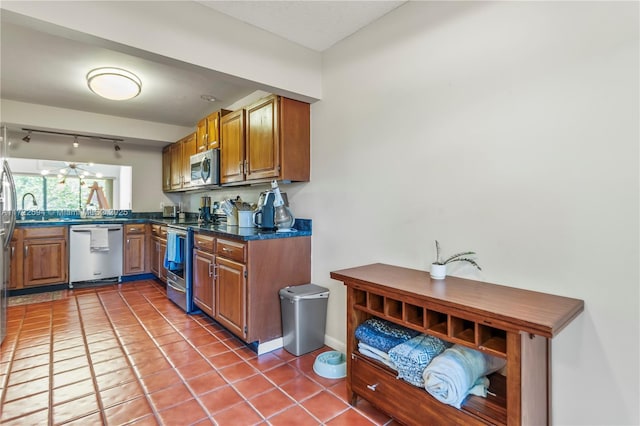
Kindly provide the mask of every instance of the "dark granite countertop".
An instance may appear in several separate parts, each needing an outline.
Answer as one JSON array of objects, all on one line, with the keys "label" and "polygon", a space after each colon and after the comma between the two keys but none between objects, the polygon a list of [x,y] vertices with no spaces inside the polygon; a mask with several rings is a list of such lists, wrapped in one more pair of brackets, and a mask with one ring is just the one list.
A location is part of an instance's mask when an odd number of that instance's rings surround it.
[{"label": "dark granite countertop", "polygon": [[106,218],[99,218],[84,219],[74,218],[52,218],[44,220],[20,220],[16,221],[16,227],[30,227],[65,226],[87,224],[111,224],[118,223],[122,224],[133,223],[154,223],[186,229],[190,228],[197,232],[206,233],[221,237],[225,237],[239,239],[244,241],[311,236],[312,234],[311,219],[296,219],[294,227],[295,231],[285,232],[280,232],[268,230],[264,230],[254,227],[247,228],[235,226],[218,225],[208,224],[199,225],[190,221],[181,221],[173,219],[143,218]]}]

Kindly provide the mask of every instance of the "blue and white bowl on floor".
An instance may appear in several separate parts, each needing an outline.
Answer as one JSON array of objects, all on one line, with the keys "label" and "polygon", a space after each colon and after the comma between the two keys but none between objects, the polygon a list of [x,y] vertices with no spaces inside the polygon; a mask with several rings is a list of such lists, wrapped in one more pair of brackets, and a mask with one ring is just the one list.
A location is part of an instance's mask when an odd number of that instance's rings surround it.
[{"label": "blue and white bowl on floor", "polygon": [[339,379],[346,376],[346,355],[338,351],[330,351],[319,354],[316,358],[313,367],[315,373],[323,377],[331,379]]}]

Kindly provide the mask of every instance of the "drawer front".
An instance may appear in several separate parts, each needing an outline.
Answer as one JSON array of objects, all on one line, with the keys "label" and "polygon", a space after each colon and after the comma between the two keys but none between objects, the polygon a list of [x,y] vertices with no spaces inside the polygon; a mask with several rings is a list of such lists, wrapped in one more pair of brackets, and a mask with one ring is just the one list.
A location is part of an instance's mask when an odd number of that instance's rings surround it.
[{"label": "drawer front", "polygon": [[24,228],[24,238],[64,238],[67,234],[67,227],[39,227],[35,228]]},{"label": "drawer front", "polygon": [[471,417],[448,405],[441,403],[427,393],[425,389],[417,387],[395,377],[395,375],[385,369],[367,361],[359,356],[355,356],[351,363],[352,370],[350,376],[352,391],[387,413],[392,413],[397,420],[408,425],[441,425],[445,426],[456,425],[481,425],[486,423]]},{"label": "drawer front", "polygon": [[209,253],[213,254],[214,252],[215,241],[215,237],[207,235],[195,233],[194,236],[194,247],[203,251],[209,252]]},{"label": "drawer front", "polygon": [[218,239],[216,246],[216,255],[219,256],[242,263],[246,263],[246,244],[231,241],[227,240]]},{"label": "drawer front", "polygon": [[146,225],[144,224],[127,224],[123,226],[125,231],[125,234],[129,235],[132,234],[144,234],[145,232]]},{"label": "drawer front", "polygon": [[165,226],[154,224],[151,225],[152,229],[152,234],[161,238],[165,238],[166,240],[167,230],[166,226]]}]

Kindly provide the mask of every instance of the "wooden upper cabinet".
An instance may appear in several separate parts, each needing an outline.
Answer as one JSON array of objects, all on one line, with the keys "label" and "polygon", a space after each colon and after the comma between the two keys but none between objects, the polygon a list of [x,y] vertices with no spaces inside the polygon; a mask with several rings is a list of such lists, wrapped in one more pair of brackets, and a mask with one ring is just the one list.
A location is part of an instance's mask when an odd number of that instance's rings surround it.
[{"label": "wooden upper cabinet", "polygon": [[197,142],[196,132],[195,132],[183,138],[180,142],[181,147],[182,145],[181,153],[182,169],[182,189],[187,188],[191,186],[190,156],[197,153],[196,140]]},{"label": "wooden upper cabinet", "polygon": [[197,151],[199,152],[211,149],[218,149],[220,146],[220,121],[221,117],[231,112],[231,111],[223,109],[212,113],[198,122],[197,127]]},{"label": "wooden upper cabinet", "polygon": [[162,154],[162,190],[166,192],[171,190],[171,145],[164,147]]},{"label": "wooden upper cabinet", "polygon": [[176,190],[181,189],[182,179],[182,145],[179,143],[175,143],[171,145],[170,152],[170,167],[171,175],[170,184],[171,190]]},{"label": "wooden upper cabinet", "polygon": [[230,125],[236,121],[242,120],[239,110],[222,118],[221,173],[221,183],[252,181],[250,182],[268,181],[273,179],[293,181],[309,181],[310,175],[310,104],[274,95],[271,95],[258,101],[244,109],[246,117],[243,123],[246,128],[243,134],[241,125]]},{"label": "wooden upper cabinet", "polygon": [[245,134],[244,130],[245,116],[245,111],[241,109],[228,114],[221,119],[220,124],[221,143],[220,174],[220,179],[221,183],[243,182],[245,179],[244,165],[245,161]]},{"label": "wooden upper cabinet", "polygon": [[249,180],[265,178],[277,178],[280,170],[278,111],[278,97],[270,96],[250,106],[246,110],[246,138],[247,164],[246,179]]}]

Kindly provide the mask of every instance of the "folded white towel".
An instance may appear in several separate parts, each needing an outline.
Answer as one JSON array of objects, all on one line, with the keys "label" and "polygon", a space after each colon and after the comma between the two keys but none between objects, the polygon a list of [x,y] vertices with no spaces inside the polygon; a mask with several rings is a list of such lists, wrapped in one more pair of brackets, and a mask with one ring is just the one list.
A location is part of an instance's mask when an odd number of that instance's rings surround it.
[{"label": "folded white towel", "polygon": [[386,365],[397,372],[397,367],[394,362],[390,360],[388,354],[385,353],[371,346],[361,342],[358,345],[358,349],[361,354],[365,356],[376,360]]},{"label": "folded white towel", "polygon": [[460,408],[462,403],[469,393],[485,397],[489,382],[485,376],[501,369],[506,364],[506,360],[488,355],[478,351],[459,345],[455,345],[433,359],[425,369],[423,375],[426,390],[433,396],[441,402]]},{"label": "folded white towel", "polygon": [[108,232],[108,228],[92,228],[91,231],[90,245],[90,249],[94,251],[108,251],[109,249]]}]

